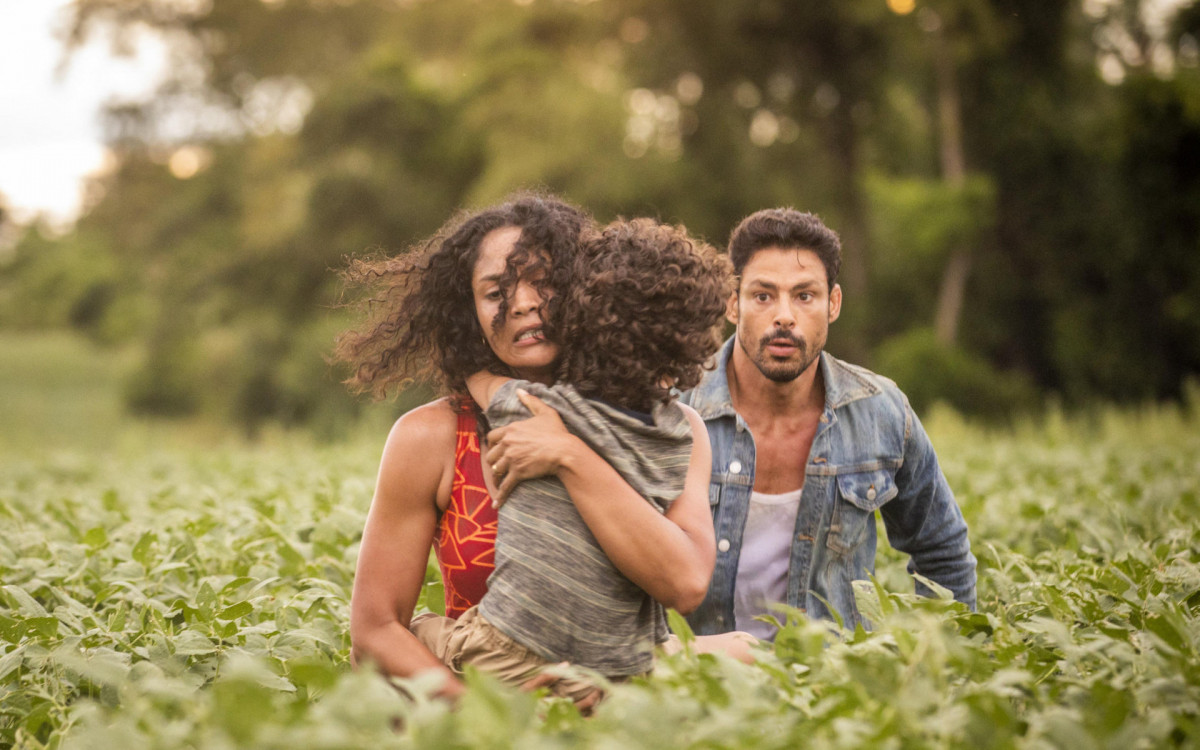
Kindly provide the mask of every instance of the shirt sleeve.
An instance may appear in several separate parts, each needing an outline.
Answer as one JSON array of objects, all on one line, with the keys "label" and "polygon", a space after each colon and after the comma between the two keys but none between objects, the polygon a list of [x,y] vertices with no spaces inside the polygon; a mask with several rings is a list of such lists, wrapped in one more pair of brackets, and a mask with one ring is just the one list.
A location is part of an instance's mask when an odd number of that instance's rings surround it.
[{"label": "shirt sleeve", "polygon": [[[955,599],[966,604],[974,612],[976,605],[976,559],[971,552],[967,525],[939,465],[934,449],[919,420],[906,400],[905,411],[909,427],[905,443],[904,461],[896,476],[898,495],[880,509],[891,547],[910,555],[908,570],[929,579],[952,592]],[[932,597],[935,593],[918,580],[915,587],[918,594]]]}]

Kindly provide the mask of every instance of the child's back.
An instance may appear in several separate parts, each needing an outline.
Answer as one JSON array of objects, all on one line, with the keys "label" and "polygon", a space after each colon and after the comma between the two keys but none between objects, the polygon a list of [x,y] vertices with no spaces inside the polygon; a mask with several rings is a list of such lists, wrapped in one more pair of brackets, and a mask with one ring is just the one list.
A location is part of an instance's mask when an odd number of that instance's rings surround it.
[{"label": "child's back", "polygon": [[[478,610],[489,623],[550,662],[567,661],[614,677],[647,672],[653,663],[653,647],[668,636],[662,607],[626,577],[607,558],[558,479],[547,477],[519,483],[500,510],[494,570]],[[663,513],[682,491],[691,453],[692,437],[689,423],[677,403],[656,405],[650,423],[606,403],[581,397],[571,386],[558,385],[547,387],[522,381],[508,381],[492,400],[486,413],[494,428],[528,417],[515,392],[520,386],[560,413],[566,427],[610,463],[635,490]]]},{"label": "child's back", "polygon": [[[493,428],[530,416],[515,394],[519,387],[542,399],[561,416],[567,428],[613,466],[631,487],[663,513],[682,492],[691,454],[692,434],[686,417],[671,395],[672,386],[689,387],[697,383],[703,362],[720,345],[714,328],[722,315],[729,288],[727,267],[711,248],[690,240],[682,229],[642,220],[615,223],[584,244],[572,286],[561,302],[559,339],[564,342],[558,385],[548,386],[509,380],[491,399],[486,413]],[[653,647],[668,635],[662,607],[618,570],[601,549],[558,478],[548,477],[520,483],[500,511],[494,572],[479,610],[489,623],[547,660],[568,662],[614,676],[644,673],[653,665]]]}]

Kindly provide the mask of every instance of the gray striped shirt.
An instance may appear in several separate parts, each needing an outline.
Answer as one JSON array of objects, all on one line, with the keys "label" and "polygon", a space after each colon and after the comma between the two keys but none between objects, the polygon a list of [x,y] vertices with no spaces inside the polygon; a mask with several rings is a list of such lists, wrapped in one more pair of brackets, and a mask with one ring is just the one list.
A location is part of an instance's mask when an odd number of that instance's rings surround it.
[{"label": "gray striped shirt", "polygon": [[[561,482],[552,476],[520,482],[500,510],[494,569],[478,609],[488,622],[516,641],[550,661],[568,661],[612,677],[644,673],[653,666],[653,647],[668,635],[663,608],[612,564],[582,519]],[[494,428],[531,416],[515,395],[519,387],[542,399],[559,413],[566,427],[615,468],[630,486],[663,513],[683,490],[692,446],[691,426],[677,403],[655,405],[651,425],[607,403],[583,398],[569,385],[546,386],[516,380],[506,383],[490,402],[486,415]]]}]

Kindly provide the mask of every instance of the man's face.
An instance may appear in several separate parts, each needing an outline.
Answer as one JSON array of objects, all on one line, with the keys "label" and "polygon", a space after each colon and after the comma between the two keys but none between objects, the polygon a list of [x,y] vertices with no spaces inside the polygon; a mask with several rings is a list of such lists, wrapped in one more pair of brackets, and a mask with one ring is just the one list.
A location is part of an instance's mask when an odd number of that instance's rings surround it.
[{"label": "man's face", "polygon": [[781,383],[793,381],[814,364],[826,342],[829,326],[840,314],[841,290],[839,284],[829,288],[825,267],[816,253],[810,250],[770,247],[756,251],[744,267],[738,289],[731,298],[727,313],[728,319],[737,326],[737,344],[744,354],[768,380]]}]

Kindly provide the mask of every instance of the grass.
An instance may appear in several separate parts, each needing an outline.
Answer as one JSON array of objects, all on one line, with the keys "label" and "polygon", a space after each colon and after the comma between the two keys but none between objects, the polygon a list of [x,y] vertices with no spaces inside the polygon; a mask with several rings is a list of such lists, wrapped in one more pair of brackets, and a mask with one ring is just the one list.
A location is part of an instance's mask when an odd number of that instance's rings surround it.
[{"label": "grass", "polygon": [[35,446],[51,450],[62,448],[100,448],[111,438],[111,430],[124,424],[118,381],[121,371],[127,364],[127,356],[94,348],[84,340],[65,333],[29,335],[0,332],[0,424],[5,425],[0,435],[0,451],[27,451]]}]

